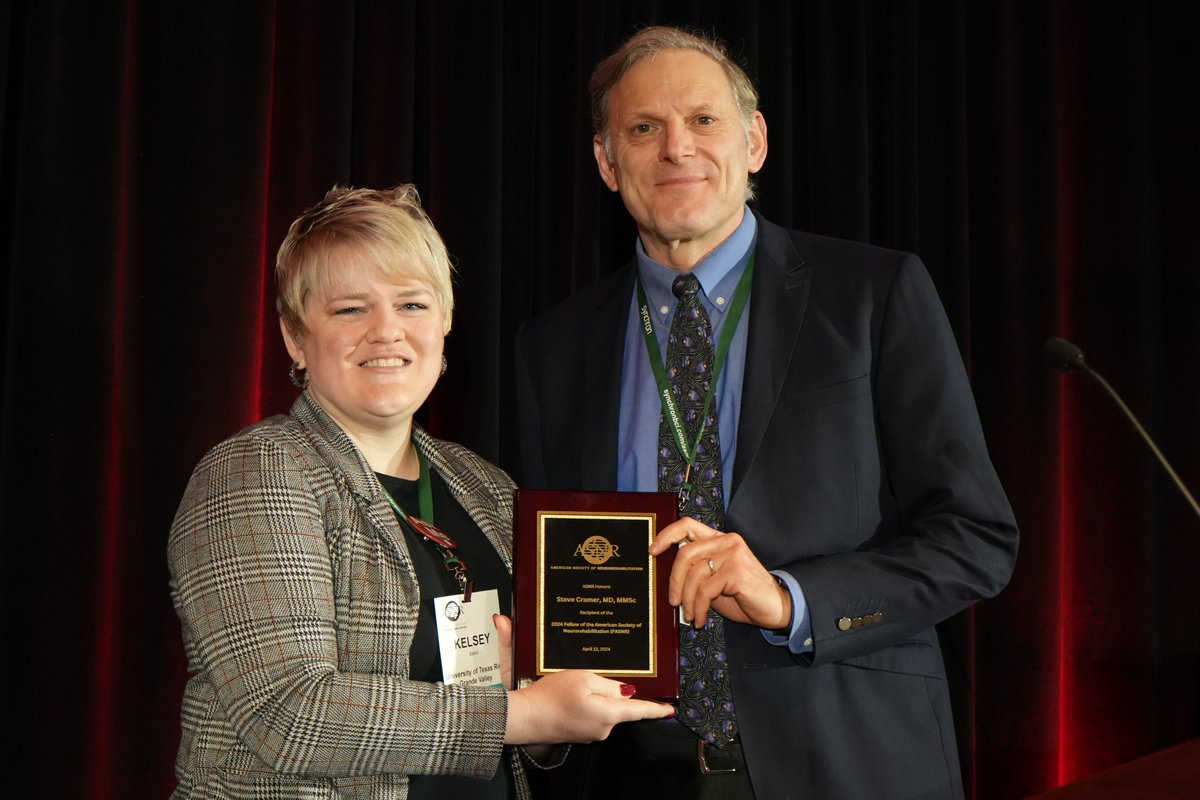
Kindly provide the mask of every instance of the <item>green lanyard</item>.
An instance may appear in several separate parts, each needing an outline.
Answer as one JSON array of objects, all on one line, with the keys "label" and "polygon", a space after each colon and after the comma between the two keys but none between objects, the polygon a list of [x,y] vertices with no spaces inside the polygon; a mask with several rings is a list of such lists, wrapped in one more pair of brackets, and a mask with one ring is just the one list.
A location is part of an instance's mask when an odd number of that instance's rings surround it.
[{"label": "green lanyard", "polygon": [[419,463],[418,494],[420,517],[413,517],[403,510],[385,487],[381,487],[385,497],[394,512],[419,535],[437,548],[442,557],[446,570],[451,573],[458,584],[463,595],[463,602],[470,602],[474,583],[467,576],[467,565],[455,555],[457,544],[450,536],[434,525],[432,490],[428,458],[414,444]]},{"label": "green lanyard", "polygon": [[738,283],[720,335],[715,354],[713,372],[705,398],[700,425],[693,444],[688,445],[683,417],[672,393],[663,358],[655,333],[649,305],[640,277],[635,272],[635,279],[644,339],[650,364],[658,389],[663,413],[669,424],[674,440],[686,464],[683,483],[679,493],[679,505],[681,515],[692,488],[690,476],[695,463],[700,440],[704,433],[716,386],[727,357],[730,344],[749,297],[756,253],[752,252],[748,263]]}]

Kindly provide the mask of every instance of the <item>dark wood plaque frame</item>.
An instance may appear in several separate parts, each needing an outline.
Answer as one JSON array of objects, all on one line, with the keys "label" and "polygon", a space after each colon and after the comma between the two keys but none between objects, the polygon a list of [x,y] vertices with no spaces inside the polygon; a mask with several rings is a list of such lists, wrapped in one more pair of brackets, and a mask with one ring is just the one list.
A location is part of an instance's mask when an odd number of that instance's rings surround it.
[{"label": "dark wood plaque frame", "polygon": [[[515,499],[514,580],[515,663],[517,680],[532,679],[566,668],[588,668],[601,675],[634,685],[640,698],[676,701],[678,697],[678,640],[677,613],[667,600],[667,586],[675,555],[674,547],[655,559],[644,550],[659,530],[677,519],[677,497],[667,493],[519,490]],[[621,549],[622,564],[646,565],[649,597],[642,604],[648,629],[649,664],[629,669],[603,664],[594,669],[574,661],[590,658],[575,652],[560,658],[558,667],[546,651],[565,648],[569,653],[577,644],[561,628],[546,627],[547,608],[560,606],[546,596],[547,577],[541,566],[548,551],[558,547],[552,538],[571,535],[568,530],[548,534],[546,527],[573,528],[580,524],[594,526],[597,536],[609,525],[614,537],[621,525],[632,526],[632,532],[622,534],[628,543],[630,535],[635,541]],[[622,615],[626,610],[616,604],[628,598],[599,595],[586,597],[591,614],[606,614],[617,608]],[[601,568],[594,559],[573,558],[570,567],[559,565],[559,569],[577,569],[588,575]],[[601,558],[608,543],[600,538]],[[561,554],[552,551],[551,558],[561,558]],[[624,644],[624,636],[612,640]],[[641,526],[646,528],[643,545]],[[586,622],[566,625],[601,624]]]}]

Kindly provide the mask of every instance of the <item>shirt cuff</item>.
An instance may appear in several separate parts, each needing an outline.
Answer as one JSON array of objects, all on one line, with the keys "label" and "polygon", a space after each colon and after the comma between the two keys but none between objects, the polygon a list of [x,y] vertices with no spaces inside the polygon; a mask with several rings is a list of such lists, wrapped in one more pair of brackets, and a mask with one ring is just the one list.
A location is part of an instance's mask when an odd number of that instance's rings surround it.
[{"label": "shirt cuff", "polygon": [[787,645],[792,653],[808,653],[813,651],[810,615],[804,593],[798,582],[791,574],[781,570],[771,571],[772,575],[778,578],[788,590],[791,596],[793,612],[791,626],[786,636],[778,635],[774,630],[760,629],[768,644],[779,646]]}]

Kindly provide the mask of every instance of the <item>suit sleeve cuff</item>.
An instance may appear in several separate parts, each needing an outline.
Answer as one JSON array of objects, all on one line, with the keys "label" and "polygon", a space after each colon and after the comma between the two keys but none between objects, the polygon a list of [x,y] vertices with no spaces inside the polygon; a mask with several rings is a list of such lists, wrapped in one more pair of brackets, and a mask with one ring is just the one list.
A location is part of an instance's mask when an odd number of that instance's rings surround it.
[{"label": "suit sleeve cuff", "polygon": [[808,653],[813,651],[813,647],[810,616],[804,593],[797,580],[787,571],[778,570],[770,573],[780,580],[791,596],[793,612],[791,625],[786,636],[767,629],[760,629],[767,642],[777,646],[787,646],[792,653]]}]

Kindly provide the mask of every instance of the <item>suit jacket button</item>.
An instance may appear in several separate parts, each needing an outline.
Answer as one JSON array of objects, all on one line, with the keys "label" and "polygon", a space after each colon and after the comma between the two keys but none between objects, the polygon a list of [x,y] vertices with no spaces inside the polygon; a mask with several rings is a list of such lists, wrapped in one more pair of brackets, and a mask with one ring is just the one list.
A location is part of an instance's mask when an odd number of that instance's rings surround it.
[{"label": "suit jacket button", "polygon": [[850,618],[846,617],[842,617],[837,620],[837,626],[839,630],[843,631],[847,631],[852,627],[852,622]]}]

